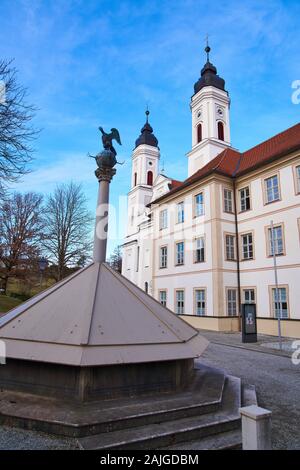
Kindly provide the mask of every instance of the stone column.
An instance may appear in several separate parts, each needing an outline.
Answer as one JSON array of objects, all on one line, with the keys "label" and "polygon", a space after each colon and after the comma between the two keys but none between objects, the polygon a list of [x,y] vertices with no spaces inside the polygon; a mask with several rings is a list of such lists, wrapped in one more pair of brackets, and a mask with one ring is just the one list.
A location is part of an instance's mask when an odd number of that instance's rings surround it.
[{"label": "stone column", "polygon": [[116,173],[116,169],[109,167],[101,167],[96,170],[95,174],[99,182],[98,196],[96,214],[93,258],[94,262],[100,263],[105,262],[106,258],[107,239],[108,225],[108,214],[109,192],[109,185],[113,177]]},{"label": "stone column", "polygon": [[251,405],[246,407],[240,408],[240,412],[242,419],[242,434],[243,450],[272,450],[271,441],[271,411],[259,407],[255,405]]}]

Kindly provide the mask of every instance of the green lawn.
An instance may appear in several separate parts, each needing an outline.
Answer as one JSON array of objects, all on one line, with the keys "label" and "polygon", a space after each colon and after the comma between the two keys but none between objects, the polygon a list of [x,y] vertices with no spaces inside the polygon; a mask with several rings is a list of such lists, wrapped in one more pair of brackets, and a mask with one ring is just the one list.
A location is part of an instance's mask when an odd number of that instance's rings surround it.
[{"label": "green lawn", "polygon": [[18,305],[23,302],[19,299],[14,298],[4,295],[0,295],[0,313],[5,313]]}]

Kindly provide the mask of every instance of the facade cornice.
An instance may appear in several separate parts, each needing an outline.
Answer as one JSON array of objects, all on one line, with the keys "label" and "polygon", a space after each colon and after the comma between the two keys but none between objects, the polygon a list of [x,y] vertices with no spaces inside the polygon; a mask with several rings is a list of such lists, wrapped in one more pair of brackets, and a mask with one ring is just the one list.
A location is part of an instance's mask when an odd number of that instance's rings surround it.
[{"label": "facade cornice", "polygon": [[[214,170],[214,172],[201,179],[186,186],[171,194],[167,194],[163,196],[161,203],[160,201],[156,202],[154,201],[147,206],[151,206],[156,207],[161,206],[159,205],[164,205],[177,198],[187,193],[191,192],[197,188],[205,185],[215,181],[220,182],[226,182],[234,180],[232,177],[221,174]],[[151,212],[153,208],[151,207]]]},{"label": "facade cornice", "polygon": [[145,185],[139,184],[137,185],[128,192],[128,195],[132,194],[138,190],[141,189],[148,190],[146,191],[152,192],[153,190],[153,186],[151,186]]},{"label": "facade cornice", "polygon": [[190,105],[192,106],[196,105],[205,99],[210,99],[218,97],[219,100],[224,102],[224,104],[229,104],[230,100],[228,93],[225,91],[223,91],[214,87],[205,87],[205,89],[203,89],[199,92],[191,97],[191,101]]},{"label": "facade cornice", "polygon": [[131,245],[137,244],[138,240],[136,239],[129,241],[122,244],[121,246],[123,247]]},{"label": "facade cornice", "polygon": [[142,155],[146,153],[148,156],[152,156],[157,157],[158,154],[160,153],[158,148],[146,144],[142,144],[133,150],[132,155],[132,159],[134,159],[140,155]]},{"label": "facade cornice", "polygon": [[220,148],[220,153],[224,150],[230,147],[233,150],[238,152],[238,150],[232,147],[230,143],[225,141],[220,141],[219,139],[213,138],[206,138],[196,145],[188,152],[186,154],[187,157],[193,156],[196,153],[210,143]]}]

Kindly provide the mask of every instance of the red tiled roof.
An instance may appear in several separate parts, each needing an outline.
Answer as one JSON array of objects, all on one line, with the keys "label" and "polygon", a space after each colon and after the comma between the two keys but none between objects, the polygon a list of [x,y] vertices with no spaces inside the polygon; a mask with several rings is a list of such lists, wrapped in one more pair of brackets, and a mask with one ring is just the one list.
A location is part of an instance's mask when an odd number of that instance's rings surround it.
[{"label": "red tiled roof", "polygon": [[172,189],[176,188],[182,185],[182,181],[177,180],[173,179],[172,178],[171,183],[170,185]]},{"label": "red tiled roof", "polygon": [[258,166],[265,164],[275,158],[279,158],[291,152],[300,148],[300,123],[295,125],[252,148],[242,154],[239,167],[236,176],[240,175],[247,171],[253,170]]},{"label": "red tiled roof", "polygon": [[300,148],[300,122],[292,127],[282,132],[254,147],[243,153],[238,152],[230,148],[226,149],[219,154],[211,161],[183,182],[172,180],[172,187],[170,191],[154,201],[151,204],[158,202],[164,198],[192,184],[213,173],[216,173],[231,177],[237,177],[260,166]]}]

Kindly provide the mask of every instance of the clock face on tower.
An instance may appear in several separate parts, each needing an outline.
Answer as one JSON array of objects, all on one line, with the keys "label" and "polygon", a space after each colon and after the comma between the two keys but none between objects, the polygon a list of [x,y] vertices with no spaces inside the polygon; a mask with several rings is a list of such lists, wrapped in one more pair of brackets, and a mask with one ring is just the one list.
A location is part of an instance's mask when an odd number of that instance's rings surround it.
[{"label": "clock face on tower", "polygon": [[218,108],[217,111],[218,114],[221,118],[223,115],[223,110],[220,108]]}]

